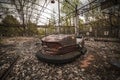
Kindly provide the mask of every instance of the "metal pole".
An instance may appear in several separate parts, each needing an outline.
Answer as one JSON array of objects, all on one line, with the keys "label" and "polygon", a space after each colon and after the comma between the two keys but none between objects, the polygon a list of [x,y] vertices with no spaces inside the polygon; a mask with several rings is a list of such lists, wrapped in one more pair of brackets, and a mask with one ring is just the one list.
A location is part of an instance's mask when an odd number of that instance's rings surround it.
[{"label": "metal pole", "polygon": [[58,19],[59,17],[58,28],[58,35],[60,32],[60,1],[58,0],[58,10],[59,16]]},{"label": "metal pole", "polygon": [[78,20],[79,18],[78,13],[77,6],[76,4],[75,11],[75,35],[78,36],[79,34],[79,27]]},{"label": "metal pole", "polygon": [[46,30],[46,26],[45,29],[45,37],[47,35]]}]

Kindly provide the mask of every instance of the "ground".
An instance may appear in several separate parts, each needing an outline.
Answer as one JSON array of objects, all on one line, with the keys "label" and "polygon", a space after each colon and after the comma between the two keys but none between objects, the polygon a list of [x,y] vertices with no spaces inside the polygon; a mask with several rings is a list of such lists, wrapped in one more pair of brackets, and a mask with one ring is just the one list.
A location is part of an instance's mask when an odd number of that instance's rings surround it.
[{"label": "ground", "polygon": [[41,49],[40,40],[39,38],[29,37],[16,37],[12,38],[5,38],[0,45],[0,77],[4,72],[14,60],[17,56],[20,56],[17,61],[13,69],[10,73],[6,79],[9,80],[120,80],[120,70],[115,67],[112,64],[111,66],[111,61],[113,61],[119,58],[120,60],[120,43],[110,42],[101,42],[89,41],[85,41],[85,47],[87,48],[87,52],[79,58],[77,59],[73,62],[67,64],[59,65],[48,64],[40,61],[36,58],[35,53]]}]

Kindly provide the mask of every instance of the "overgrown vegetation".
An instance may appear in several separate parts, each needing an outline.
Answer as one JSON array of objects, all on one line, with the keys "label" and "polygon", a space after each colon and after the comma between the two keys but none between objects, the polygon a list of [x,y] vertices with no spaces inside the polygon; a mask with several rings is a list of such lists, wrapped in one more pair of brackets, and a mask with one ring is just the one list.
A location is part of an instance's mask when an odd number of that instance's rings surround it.
[{"label": "overgrown vegetation", "polygon": [[[72,13],[71,12],[75,11],[76,6],[79,7],[77,6],[81,6],[82,2],[79,0],[70,0],[66,1],[68,0],[64,0],[62,1],[61,12],[64,14],[69,16],[67,16],[64,18],[65,22],[64,25],[68,26],[73,24],[70,22],[73,22],[75,15],[75,13]],[[69,13],[71,13],[71,14],[72,15],[68,15]],[[72,4],[71,5],[71,3],[72,3]],[[62,18],[61,17],[61,19],[62,19]]]},{"label": "overgrown vegetation", "polygon": [[24,30],[23,28],[19,21],[14,17],[12,15],[8,15],[2,20],[0,28],[0,36],[3,37],[4,36],[5,37],[18,36],[32,36],[38,34],[37,27],[37,25],[29,21],[29,22],[26,26],[28,27]]}]

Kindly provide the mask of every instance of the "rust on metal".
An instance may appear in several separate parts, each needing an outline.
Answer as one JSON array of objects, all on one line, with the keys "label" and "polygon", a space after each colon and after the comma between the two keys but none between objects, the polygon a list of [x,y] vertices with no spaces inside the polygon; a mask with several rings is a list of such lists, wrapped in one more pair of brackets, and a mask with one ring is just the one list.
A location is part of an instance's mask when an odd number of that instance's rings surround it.
[{"label": "rust on metal", "polygon": [[72,51],[76,51],[78,48],[78,46],[76,44],[76,38],[72,35],[66,35],[61,34],[57,35],[50,35],[46,37],[42,38],[43,52],[45,54],[54,54],[52,55],[57,54],[64,54]]}]

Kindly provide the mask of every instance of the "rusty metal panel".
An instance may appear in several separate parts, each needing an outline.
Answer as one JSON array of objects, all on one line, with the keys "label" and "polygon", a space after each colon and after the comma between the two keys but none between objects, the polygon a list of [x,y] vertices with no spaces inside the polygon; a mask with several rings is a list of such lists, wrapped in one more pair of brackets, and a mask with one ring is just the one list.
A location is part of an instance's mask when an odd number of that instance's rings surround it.
[{"label": "rusty metal panel", "polygon": [[78,49],[78,47],[76,43],[76,38],[72,35],[64,35],[60,34],[62,35],[58,34],[60,35],[50,35],[46,37],[42,38],[42,42],[43,48],[45,54],[53,54],[51,55],[59,54],[63,54],[68,53],[74,51]]},{"label": "rusty metal panel", "polygon": [[62,45],[63,46],[69,45],[73,45],[76,44],[76,38],[75,37],[71,35],[66,35],[60,34],[58,35],[50,35],[41,39],[43,40],[41,41],[45,42],[54,43],[58,43]]}]

